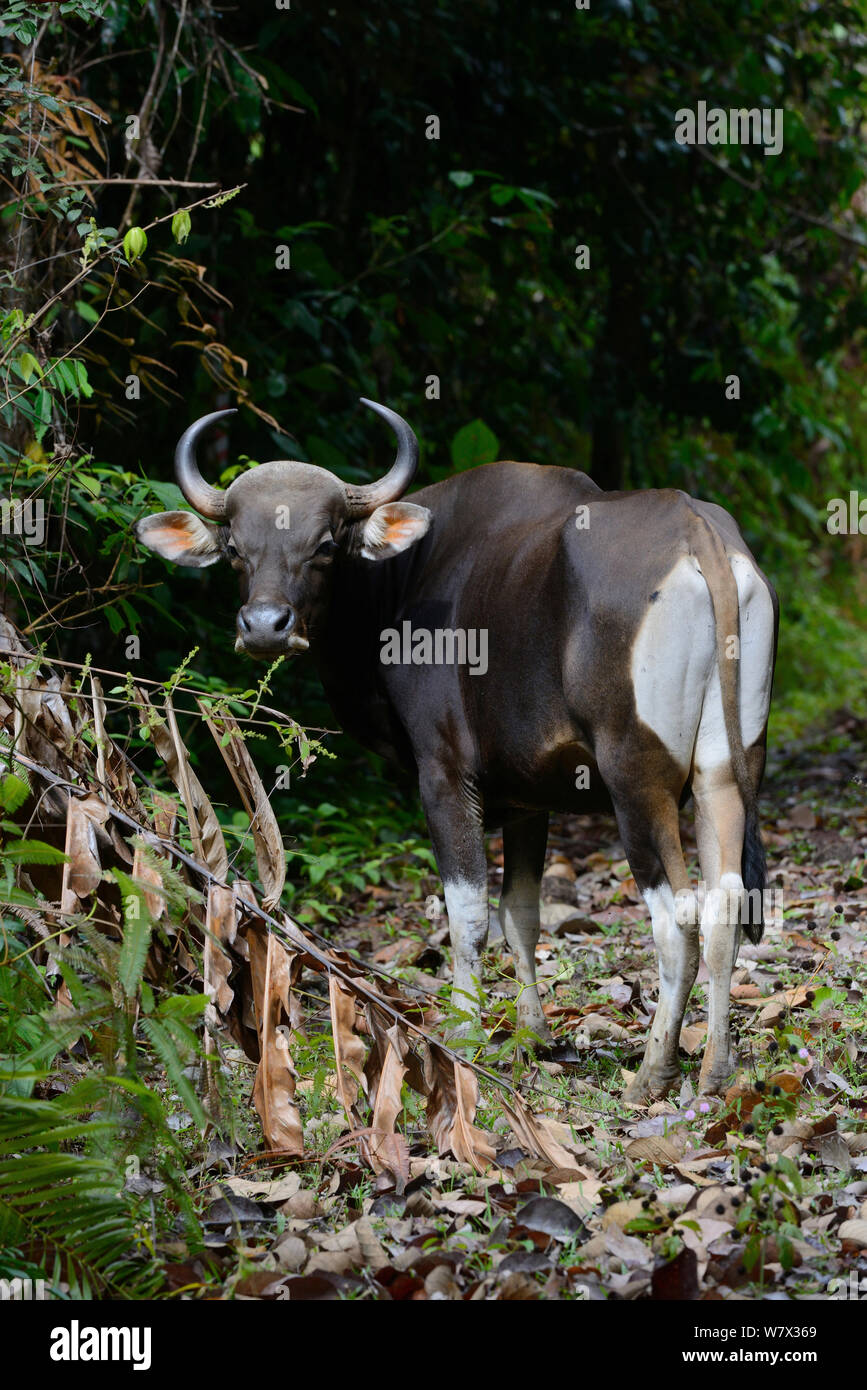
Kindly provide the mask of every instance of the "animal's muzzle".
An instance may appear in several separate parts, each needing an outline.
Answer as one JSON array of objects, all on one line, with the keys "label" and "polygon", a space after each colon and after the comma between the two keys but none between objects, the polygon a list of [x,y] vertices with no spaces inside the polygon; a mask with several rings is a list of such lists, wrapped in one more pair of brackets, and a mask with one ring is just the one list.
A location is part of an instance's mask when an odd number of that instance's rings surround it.
[{"label": "animal's muzzle", "polygon": [[309,643],[300,631],[297,616],[290,605],[276,603],[261,602],[245,604],[238,615],[236,651],[244,651],[251,655],[268,657],[306,649]]}]

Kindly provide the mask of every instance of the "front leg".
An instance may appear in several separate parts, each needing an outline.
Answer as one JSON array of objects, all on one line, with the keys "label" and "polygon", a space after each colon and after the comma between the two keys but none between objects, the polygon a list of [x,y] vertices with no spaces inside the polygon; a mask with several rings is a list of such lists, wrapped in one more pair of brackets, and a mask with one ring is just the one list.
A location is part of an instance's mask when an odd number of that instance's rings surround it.
[{"label": "front leg", "polygon": [[452,992],[453,1006],[472,1017],[456,1030],[457,1035],[469,1033],[481,1021],[480,996],[482,981],[481,955],[487,939],[489,920],[488,891],[483,828],[479,804],[473,788],[459,775],[438,763],[421,766],[419,783],[421,797],[443,885],[454,962]]},{"label": "front leg", "polygon": [[535,953],[540,933],[540,883],[543,871],[548,832],[548,813],[543,812],[517,821],[508,822],[503,826],[504,870],[503,886],[499,909],[499,917],[505,938],[514,958],[517,981],[521,987],[517,1005],[518,1026],[529,1030],[547,1044],[552,1041],[552,1034],[544,1014],[539,996],[536,976]]}]

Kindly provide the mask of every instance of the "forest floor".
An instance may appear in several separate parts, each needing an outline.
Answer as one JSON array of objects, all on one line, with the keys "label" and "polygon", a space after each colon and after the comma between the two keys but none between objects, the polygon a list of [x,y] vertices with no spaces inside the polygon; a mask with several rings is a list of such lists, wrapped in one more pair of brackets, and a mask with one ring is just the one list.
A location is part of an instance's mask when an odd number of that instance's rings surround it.
[{"label": "forest floor", "polygon": [[[400,1126],[409,1146],[409,1176],[396,1182],[361,1167],[335,1097],[327,1008],[314,978],[306,997],[308,1046],[296,1056],[308,1157],[251,1178],[243,1142],[213,1145],[197,1176],[213,1267],[177,1254],[169,1272],[175,1287],[218,1280],[226,1296],[274,1299],[674,1299],[849,1298],[867,1295],[867,947],[867,724],[843,710],[820,733],[771,755],[761,804],[770,878],[782,901],[760,944],[742,943],[730,1000],[741,1071],[726,1096],[704,1100],[694,1095],[707,1021],[703,964],[683,1023],[681,1090],[646,1108],[626,1105],[621,1095],[642,1054],[657,993],[657,968],[648,921],[610,818],[559,818],[553,823],[543,888],[544,928],[536,956],[545,1007],[558,1041],[549,1057],[535,1060],[514,1041],[514,970],[503,938],[493,933],[484,960],[490,1047],[473,1055],[520,1089],[547,1132],[569,1152],[573,1166],[557,1170],[525,1152],[501,1108],[498,1087],[483,1080],[477,1119],[497,1149],[496,1163],[484,1173],[437,1153],[410,1096]],[[426,922],[418,897],[399,884],[379,886],[350,904],[333,944],[359,953],[398,980],[443,995],[451,968],[445,919]],[[686,809],[682,835],[694,882],[698,878],[691,810]],[[490,842],[491,899],[496,902],[502,873],[501,844]]]}]

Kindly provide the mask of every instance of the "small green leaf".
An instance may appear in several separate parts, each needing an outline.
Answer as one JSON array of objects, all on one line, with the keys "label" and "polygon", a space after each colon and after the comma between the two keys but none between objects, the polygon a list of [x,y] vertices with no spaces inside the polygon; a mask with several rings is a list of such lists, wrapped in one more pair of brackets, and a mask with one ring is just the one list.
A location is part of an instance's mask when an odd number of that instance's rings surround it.
[{"label": "small green leaf", "polygon": [[748,1241],[743,1254],[743,1262],[748,1272],[751,1272],[758,1262],[761,1254],[761,1244],[760,1237],[758,1232],[753,1232]]},{"label": "small green leaf", "polygon": [[833,998],[834,992],[830,987],[824,986],[816,989],[812,1002],[812,1007],[815,1009],[820,1005],[828,1000]]},{"label": "small green leaf", "polygon": [[204,1013],[208,1000],[206,994],[186,995],[168,996],[161,1001],[157,1011],[158,1016],[162,1018],[171,1017],[183,1018],[196,1017]]},{"label": "small green leaf", "polygon": [[10,773],[4,779],[0,787],[0,803],[5,811],[13,813],[26,801],[30,793],[30,788],[28,783],[14,773]]},{"label": "small green leaf", "polygon": [[88,398],[92,396],[94,389],[89,382],[86,367],[83,361],[76,359],[70,359],[70,366],[78,389],[82,396]]},{"label": "small green leaf", "polygon": [[19,368],[25,384],[29,384],[31,378],[34,374],[42,378],[42,371],[37,360],[33,354],[25,352],[19,360]]},{"label": "small green leaf", "polygon": [[134,998],[141,984],[151,937],[152,921],[143,893],[132,878],[116,867],[112,872],[112,876],[120,889],[124,911],[123,938],[118,958],[118,978],[127,998]]},{"label": "small green leaf", "polygon": [[464,188],[472,185],[474,181],[474,175],[468,171],[457,170],[450,172],[448,176],[450,181],[459,188]]},{"label": "small green leaf", "polygon": [[21,863],[46,864],[59,864],[67,862],[67,856],[55,847],[40,840],[32,839],[24,839],[19,841],[5,844],[2,849],[2,857],[6,859]]},{"label": "small green leaf", "polygon": [[451,457],[455,468],[460,471],[495,460],[499,447],[499,440],[481,419],[476,419],[457,431],[451,443]]},{"label": "small green leaf", "polygon": [[99,320],[99,316],[96,310],[87,302],[79,299],[75,301],[74,307],[79,316],[89,323],[97,323]]}]

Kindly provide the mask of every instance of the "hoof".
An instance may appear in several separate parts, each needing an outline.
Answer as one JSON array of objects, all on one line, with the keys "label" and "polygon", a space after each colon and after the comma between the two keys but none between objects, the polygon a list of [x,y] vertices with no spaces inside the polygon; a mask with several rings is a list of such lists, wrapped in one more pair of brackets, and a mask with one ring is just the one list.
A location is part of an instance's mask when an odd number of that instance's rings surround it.
[{"label": "hoof", "polygon": [[722,1073],[702,1073],[699,1079],[698,1094],[713,1096],[724,1094],[734,1083],[738,1069],[734,1067]]},{"label": "hoof", "polygon": [[668,1073],[656,1073],[644,1074],[640,1071],[627,1087],[623,1094],[623,1100],[629,1104],[648,1104],[656,1100],[662,1099],[682,1079],[679,1070]]},{"label": "hoof", "polygon": [[738,1074],[739,1066],[735,1057],[730,1055],[722,1066],[707,1060],[702,1066],[699,1079],[699,1094],[716,1095],[725,1093],[734,1083]]}]

